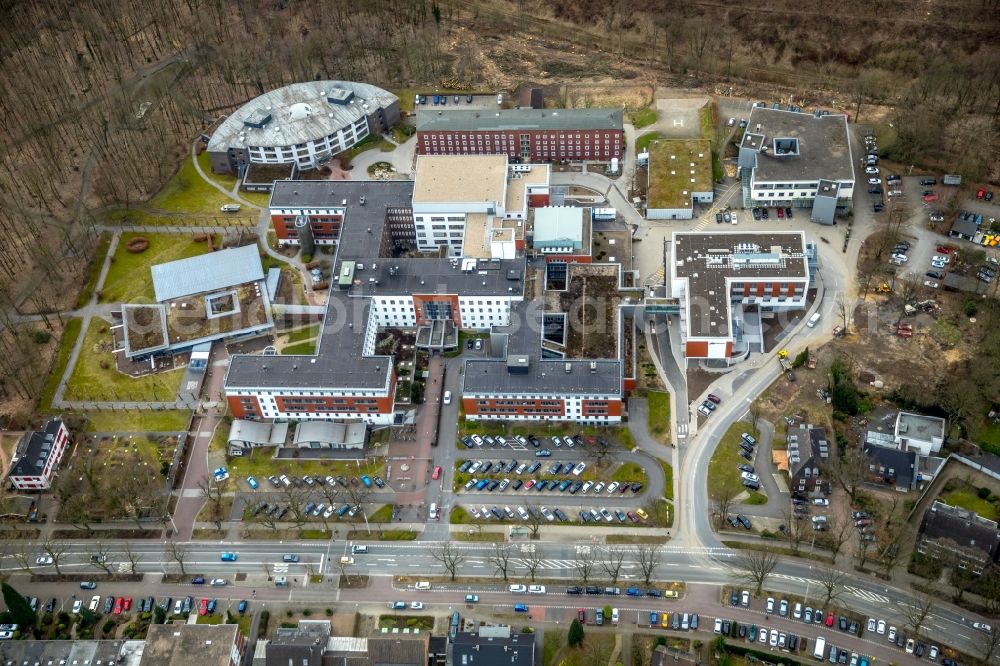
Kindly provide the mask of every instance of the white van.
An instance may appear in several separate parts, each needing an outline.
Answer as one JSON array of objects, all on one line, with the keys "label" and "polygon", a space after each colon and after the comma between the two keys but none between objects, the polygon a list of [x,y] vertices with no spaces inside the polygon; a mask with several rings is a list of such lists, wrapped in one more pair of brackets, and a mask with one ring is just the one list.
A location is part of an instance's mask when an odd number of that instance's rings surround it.
[{"label": "white van", "polygon": [[825,655],[826,641],[824,637],[817,637],[814,644],[813,658],[817,660],[822,661]]},{"label": "white van", "polygon": [[817,312],[811,316],[807,323],[807,327],[811,328],[815,326],[821,318],[821,314]]},{"label": "white van", "polygon": [[429,510],[429,519],[438,519],[438,505],[435,503],[431,503]]},{"label": "white van", "polygon": [[617,625],[619,621],[620,617],[618,608],[613,608],[612,611],[611,620],[612,624]]}]

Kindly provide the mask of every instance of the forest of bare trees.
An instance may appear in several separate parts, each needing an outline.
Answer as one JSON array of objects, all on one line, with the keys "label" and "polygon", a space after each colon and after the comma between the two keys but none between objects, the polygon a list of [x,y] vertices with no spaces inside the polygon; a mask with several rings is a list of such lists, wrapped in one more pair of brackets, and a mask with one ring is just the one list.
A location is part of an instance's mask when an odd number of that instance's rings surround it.
[{"label": "forest of bare trees", "polygon": [[777,1],[749,6],[656,0],[639,8],[627,1],[557,0],[534,4],[516,0],[407,0],[300,2],[275,0],[86,0],[82,2],[23,0],[0,8],[6,37],[0,50],[0,111],[6,123],[0,158],[0,355],[19,359],[17,367],[0,367],[2,393],[32,395],[45,378],[34,359],[41,351],[29,338],[38,328],[59,333],[60,323],[48,317],[33,323],[27,342],[13,335],[16,315],[57,312],[73,305],[94,258],[99,229],[112,209],[149,199],[173,173],[194,138],[220,116],[264,91],[296,81],[323,78],[370,81],[384,87],[433,86],[458,79],[470,86],[497,86],[498,70],[510,87],[536,76],[543,67],[558,71],[558,64],[536,62],[524,38],[529,36],[583,73],[613,61],[618,71],[654,82],[685,80],[704,87],[730,82],[748,95],[764,83],[802,91],[822,89],[861,111],[868,105],[894,106],[900,134],[893,148],[901,160],[941,148],[941,142],[974,142],[984,150],[967,152],[960,167],[970,173],[986,173],[1000,113],[1000,27],[979,18],[995,14],[1000,0],[951,0],[935,5],[933,16],[916,16],[902,0],[852,1],[832,12],[828,4]]}]

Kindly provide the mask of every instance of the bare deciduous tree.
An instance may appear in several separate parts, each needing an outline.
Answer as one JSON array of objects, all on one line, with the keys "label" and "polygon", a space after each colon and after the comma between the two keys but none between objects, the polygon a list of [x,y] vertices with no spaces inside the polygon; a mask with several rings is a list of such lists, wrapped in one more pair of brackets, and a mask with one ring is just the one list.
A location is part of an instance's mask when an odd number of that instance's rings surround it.
[{"label": "bare deciduous tree", "polygon": [[465,561],[465,557],[449,542],[445,542],[440,548],[432,549],[431,554],[433,558],[442,564],[449,573],[452,581],[455,580],[458,567]]},{"label": "bare deciduous tree", "polygon": [[512,550],[509,544],[501,543],[493,543],[493,549],[488,558],[495,568],[495,572],[501,575],[504,581],[508,581],[508,575],[511,563]]},{"label": "bare deciduous tree", "polygon": [[99,540],[89,546],[87,550],[90,560],[90,565],[103,571],[108,574],[112,573],[110,564],[108,563],[109,549],[103,541]]},{"label": "bare deciduous tree", "polygon": [[573,561],[573,567],[576,571],[585,586],[590,580],[595,564],[595,555],[593,549],[589,547],[578,548],[575,559]]},{"label": "bare deciduous tree", "polygon": [[919,634],[921,630],[924,626],[928,617],[932,614],[936,601],[935,597],[928,593],[923,593],[914,599],[912,603],[904,603],[896,602],[900,612],[906,620],[907,626],[914,634]]},{"label": "bare deciduous tree", "polygon": [[737,568],[739,577],[747,583],[755,586],[755,596],[760,594],[767,579],[774,570],[778,562],[777,556],[771,552],[754,550],[742,553],[735,558],[734,564]]},{"label": "bare deciduous tree", "polygon": [[621,570],[626,554],[624,549],[619,547],[609,546],[604,556],[601,561],[602,568],[611,580],[612,584],[616,584],[620,575]]},{"label": "bare deciduous tree", "polygon": [[[541,556],[534,547],[526,549],[522,549],[521,556],[521,563],[527,568],[530,579],[533,583],[535,581],[537,572],[540,567],[541,561]],[[533,544],[529,544],[528,545],[533,546]]]},{"label": "bare deciduous tree", "polygon": [[198,484],[199,493],[206,503],[207,517],[217,530],[222,530],[222,522],[227,518],[224,514],[224,504],[223,500],[225,493],[225,484],[229,481],[219,482],[214,479],[216,478],[210,476],[202,479]]},{"label": "bare deciduous tree", "polygon": [[736,494],[729,485],[720,485],[711,492],[711,496],[715,507],[715,511],[720,529],[724,527],[729,516],[729,512]]},{"label": "bare deciduous tree", "polygon": [[834,600],[838,599],[843,592],[845,584],[848,579],[847,574],[832,567],[820,567],[817,578],[824,591],[824,600],[823,607],[828,608]]},{"label": "bare deciduous tree", "polygon": [[645,585],[649,585],[654,571],[660,562],[660,553],[659,548],[655,545],[640,545],[637,549],[637,558],[641,573],[642,573]]},{"label": "bare deciduous tree", "polygon": [[187,575],[185,565],[189,552],[188,548],[183,544],[176,541],[167,541],[166,555],[177,564],[180,570],[180,574],[183,576]]},{"label": "bare deciduous tree", "polygon": [[1000,625],[993,624],[988,632],[979,632],[979,649],[983,663],[989,664],[1000,647]]},{"label": "bare deciduous tree", "polygon": [[52,559],[52,566],[54,566],[57,575],[61,576],[60,563],[63,557],[69,549],[68,545],[52,539],[46,539],[41,545],[42,550]]},{"label": "bare deciduous tree", "polygon": [[138,566],[142,559],[141,554],[133,550],[131,542],[125,541],[123,546],[125,555],[130,565],[130,570],[131,574],[136,575],[138,574]]}]

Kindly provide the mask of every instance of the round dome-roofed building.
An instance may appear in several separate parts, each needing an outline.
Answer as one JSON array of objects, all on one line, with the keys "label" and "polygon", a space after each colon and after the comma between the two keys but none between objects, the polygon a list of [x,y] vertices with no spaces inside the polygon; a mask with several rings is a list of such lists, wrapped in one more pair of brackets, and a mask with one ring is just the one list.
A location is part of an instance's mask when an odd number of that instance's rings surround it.
[{"label": "round dome-roofed building", "polygon": [[316,81],[294,84],[265,93],[244,105],[223,121],[210,137],[207,148],[214,172],[241,174],[249,164],[294,165],[300,171],[314,168],[373,133],[381,133],[399,122],[399,98],[388,91],[369,84],[343,81]]}]

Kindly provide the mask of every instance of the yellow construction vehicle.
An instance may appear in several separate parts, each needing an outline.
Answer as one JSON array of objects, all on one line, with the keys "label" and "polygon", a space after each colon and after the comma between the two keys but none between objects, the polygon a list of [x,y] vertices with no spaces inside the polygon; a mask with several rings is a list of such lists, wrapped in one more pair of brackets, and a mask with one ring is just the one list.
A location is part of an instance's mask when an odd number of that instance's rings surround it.
[{"label": "yellow construction vehicle", "polygon": [[892,293],[892,289],[888,283],[882,282],[876,289],[877,293]]},{"label": "yellow construction vehicle", "polygon": [[784,349],[781,350],[777,352],[777,356],[780,358],[787,359],[788,357],[788,351]]}]

